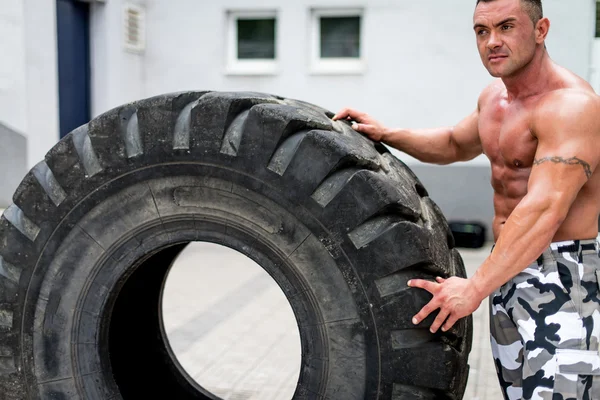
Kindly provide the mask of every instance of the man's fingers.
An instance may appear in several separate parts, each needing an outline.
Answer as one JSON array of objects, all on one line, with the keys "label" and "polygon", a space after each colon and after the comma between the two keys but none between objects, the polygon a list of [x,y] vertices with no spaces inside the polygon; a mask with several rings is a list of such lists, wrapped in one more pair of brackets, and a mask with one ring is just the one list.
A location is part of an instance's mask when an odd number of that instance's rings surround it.
[{"label": "man's fingers", "polygon": [[434,333],[440,328],[450,313],[446,309],[442,308],[441,308],[439,313],[434,321],[431,326],[430,329],[431,332]]},{"label": "man's fingers", "polygon": [[407,282],[408,286],[413,287],[420,288],[424,289],[433,294],[435,294],[439,288],[439,284],[437,283],[421,279],[412,279]]},{"label": "man's fingers", "polygon": [[332,117],[332,121],[333,120],[343,119],[349,117],[349,111],[351,111],[347,108],[344,108]]},{"label": "man's fingers", "polygon": [[424,319],[432,312],[439,307],[439,301],[436,299],[435,294],[439,288],[439,284],[434,282],[429,281],[420,279],[412,279],[407,282],[408,286],[412,287],[421,288],[426,290],[432,294],[434,294],[434,298],[426,305],[422,308],[418,314],[414,316],[412,321],[415,325],[419,323]]},{"label": "man's fingers", "polygon": [[353,124],[352,122],[352,128],[358,132],[364,134],[368,136],[372,133],[373,129],[373,126],[371,125],[359,123],[354,122]]},{"label": "man's fingers", "polygon": [[344,108],[339,112],[332,117],[332,120],[346,119],[355,121],[360,122],[364,119],[364,114],[353,109],[349,108]]},{"label": "man's fingers", "polygon": [[446,332],[447,331],[457,322],[459,318],[458,317],[456,314],[451,314],[450,316],[442,328],[442,331]]},{"label": "man's fingers", "polygon": [[418,324],[425,319],[428,315],[439,307],[438,301],[434,298],[419,311],[419,313],[414,316],[412,320],[413,324],[417,325]]},{"label": "man's fingers", "polygon": [[354,119],[354,118],[358,113],[354,110],[350,108],[344,108],[331,118],[334,120],[345,119]]},{"label": "man's fingers", "polygon": [[436,281],[439,283],[443,283],[446,279],[440,277],[436,277]]}]

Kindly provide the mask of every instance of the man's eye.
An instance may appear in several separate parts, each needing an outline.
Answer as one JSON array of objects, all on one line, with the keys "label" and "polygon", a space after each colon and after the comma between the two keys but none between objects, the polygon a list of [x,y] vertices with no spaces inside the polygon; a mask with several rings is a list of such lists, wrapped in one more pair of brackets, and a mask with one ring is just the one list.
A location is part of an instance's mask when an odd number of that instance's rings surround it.
[{"label": "man's eye", "polygon": [[503,25],[502,28],[502,30],[507,30],[511,28],[511,26],[509,25]]},{"label": "man's eye", "polygon": [[477,30],[477,35],[481,36],[485,34],[487,32],[484,30],[479,30],[478,32]]}]

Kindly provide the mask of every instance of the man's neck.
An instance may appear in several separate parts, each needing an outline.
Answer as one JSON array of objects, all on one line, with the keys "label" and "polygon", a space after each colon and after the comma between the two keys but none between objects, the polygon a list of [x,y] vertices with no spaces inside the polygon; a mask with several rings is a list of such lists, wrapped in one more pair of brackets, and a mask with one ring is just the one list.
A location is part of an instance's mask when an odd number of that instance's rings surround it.
[{"label": "man's neck", "polygon": [[519,71],[516,75],[502,78],[503,83],[507,89],[508,97],[509,102],[516,99],[521,99],[541,93],[547,89],[548,84],[552,77],[552,62],[546,50],[542,48],[536,54],[529,64]]}]

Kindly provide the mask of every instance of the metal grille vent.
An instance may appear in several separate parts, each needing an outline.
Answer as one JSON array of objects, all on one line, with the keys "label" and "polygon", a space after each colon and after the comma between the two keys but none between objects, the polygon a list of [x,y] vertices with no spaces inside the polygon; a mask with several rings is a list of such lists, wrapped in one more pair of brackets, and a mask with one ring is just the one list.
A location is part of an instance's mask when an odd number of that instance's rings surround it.
[{"label": "metal grille vent", "polygon": [[136,53],[142,53],[145,49],[145,10],[139,6],[130,4],[124,6],[124,30],[123,28],[124,36],[124,46],[126,50]]}]

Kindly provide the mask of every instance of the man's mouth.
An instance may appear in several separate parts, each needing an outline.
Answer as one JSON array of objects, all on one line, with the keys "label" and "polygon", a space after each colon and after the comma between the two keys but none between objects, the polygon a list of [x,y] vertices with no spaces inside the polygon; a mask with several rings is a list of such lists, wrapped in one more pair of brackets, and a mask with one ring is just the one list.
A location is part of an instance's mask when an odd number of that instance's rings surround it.
[{"label": "man's mouth", "polygon": [[507,55],[490,55],[488,58],[489,61],[494,61],[502,59],[507,58]]}]

